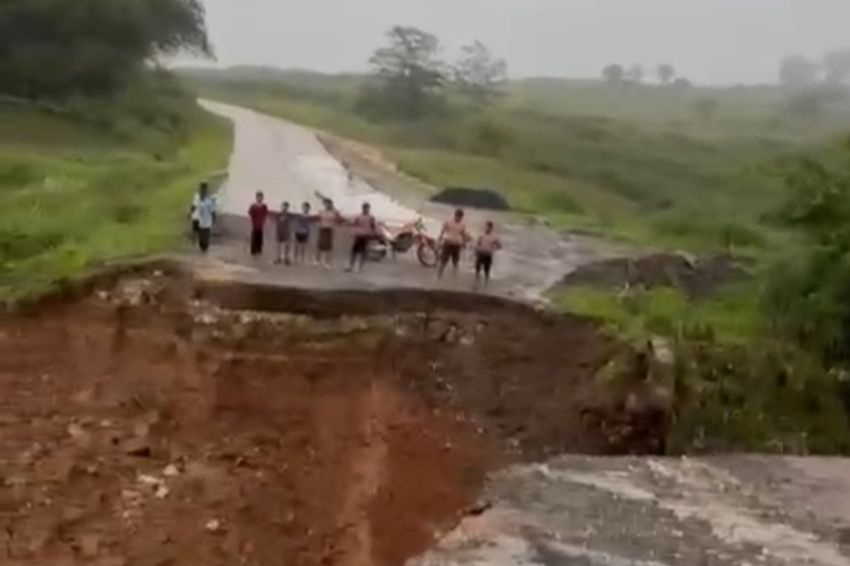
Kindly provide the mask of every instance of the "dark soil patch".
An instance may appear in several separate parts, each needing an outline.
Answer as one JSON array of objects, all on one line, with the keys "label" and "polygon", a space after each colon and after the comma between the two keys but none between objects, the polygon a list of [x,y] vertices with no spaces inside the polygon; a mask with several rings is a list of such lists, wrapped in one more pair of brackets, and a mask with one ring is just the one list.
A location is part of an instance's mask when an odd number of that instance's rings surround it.
[{"label": "dark soil patch", "polygon": [[649,289],[661,287],[670,287],[679,289],[692,298],[697,299],[709,296],[722,286],[746,280],[750,275],[741,260],[727,256],[718,256],[692,261],[684,256],[676,254],[654,254],[636,258],[617,258],[583,266],[566,276],[562,282],[562,286],[589,286],[606,289],[620,289],[627,285]]},{"label": "dark soil patch", "polygon": [[431,198],[433,202],[455,206],[500,211],[507,211],[511,209],[510,205],[504,197],[492,190],[454,187],[450,187]]},{"label": "dark soil patch", "polygon": [[[150,274],[116,282],[115,286],[20,314],[0,317],[0,412],[2,479],[0,486],[0,562],[26,566],[46,564],[192,564],[398,565],[427,549],[437,534],[451,528],[476,499],[488,472],[508,463],[566,451],[600,453],[655,451],[666,430],[640,428],[638,414],[583,417],[596,389],[595,374],[619,349],[583,320],[540,317],[530,310],[490,306],[479,312],[446,308],[350,315],[335,301],[314,300],[307,313],[228,311],[194,298],[206,294],[190,280]],[[364,313],[371,295],[363,294],[356,312]],[[265,303],[275,304],[271,290],[260,293]],[[280,289],[280,305],[291,304]],[[641,429],[640,437],[622,432]],[[610,422],[623,423],[612,433]]]}]

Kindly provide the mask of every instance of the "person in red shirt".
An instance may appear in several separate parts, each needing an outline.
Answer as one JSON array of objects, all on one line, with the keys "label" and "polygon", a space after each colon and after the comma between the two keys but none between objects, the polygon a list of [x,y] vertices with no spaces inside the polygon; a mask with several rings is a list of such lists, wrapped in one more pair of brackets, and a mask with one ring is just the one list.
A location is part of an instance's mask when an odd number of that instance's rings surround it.
[{"label": "person in red shirt", "polygon": [[260,191],[256,195],[256,200],[250,207],[248,212],[251,222],[251,240],[250,249],[252,257],[257,257],[261,256],[263,252],[265,225],[269,215],[269,210],[264,201],[264,193]]}]

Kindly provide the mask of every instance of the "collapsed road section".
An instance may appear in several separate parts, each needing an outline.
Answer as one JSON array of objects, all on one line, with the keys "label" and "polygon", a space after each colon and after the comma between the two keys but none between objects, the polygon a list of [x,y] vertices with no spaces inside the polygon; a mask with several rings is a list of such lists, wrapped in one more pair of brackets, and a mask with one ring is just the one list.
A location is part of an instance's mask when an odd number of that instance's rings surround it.
[{"label": "collapsed road section", "polygon": [[663,445],[665,419],[618,404],[599,405],[596,373],[622,350],[583,320],[550,316],[497,298],[413,291],[378,293],[314,293],[227,283],[201,283],[183,274],[143,269],[132,275],[92,283],[88,289],[0,319],[0,412],[2,480],[0,503],[0,562],[24,566],[51,564],[147,565],[158,564],[356,564],[399,565],[424,551],[474,509],[488,472],[509,464],[566,452],[595,454],[659,452]]}]

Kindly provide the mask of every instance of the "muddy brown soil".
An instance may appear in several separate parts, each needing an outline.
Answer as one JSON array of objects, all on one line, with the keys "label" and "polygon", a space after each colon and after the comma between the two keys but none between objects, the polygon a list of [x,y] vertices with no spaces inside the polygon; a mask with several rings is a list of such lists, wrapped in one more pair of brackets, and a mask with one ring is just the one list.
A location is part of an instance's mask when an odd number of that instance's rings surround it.
[{"label": "muddy brown soil", "polygon": [[82,565],[120,566],[211,565],[399,565],[423,551],[474,508],[487,472],[515,461],[563,452],[603,453],[648,450],[644,441],[633,443],[583,419],[585,399],[592,398],[596,373],[617,350],[583,321],[553,319],[522,309],[455,310],[448,308],[377,309],[373,314],[317,311],[316,300],[305,315],[279,291],[286,312],[225,310],[213,302],[217,294],[180,278],[146,273],[60,304],[0,319],[0,563],[17,566]]}]

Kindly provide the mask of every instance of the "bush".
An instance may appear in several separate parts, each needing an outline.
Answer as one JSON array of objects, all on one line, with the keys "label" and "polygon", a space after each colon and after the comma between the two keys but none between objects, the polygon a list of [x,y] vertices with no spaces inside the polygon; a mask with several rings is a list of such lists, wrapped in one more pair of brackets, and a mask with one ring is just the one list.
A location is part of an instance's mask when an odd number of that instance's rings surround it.
[{"label": "bush", "polygon": [[797,229],[806,239],[807,246],[793,255],[777,263],[772,269],[769,288],[765,298],[765,307],[776,330],[819,355],[827,365],[850,365],[850,230],[850,177],[846,172],[846,165],[850,158],[850,144],[844,144],[838,158],[828,155],[820,159],[806,158],[787,168],[784,176],[790,195],[779,215],[780,220]]},{"label": "bush", "polygon": [[843,399],[842,385],[835,376],[824,371],[816,359],[786,345],[765,341],[740,347],[718,346],[707,342],[681,342],[677,345],[676,384],[676,415],[667,446],[674,453],[744,451],[801,454],[847,454],[850,450],[850,438],[846,433],[850,423]]},{"label": "bush", "polygon": [[62,243],[64,236],[60,231],[36,233],[13,228],[2,228],[0,232],[0,263],[8,264],[53,249]]},{"label": "bush", "polygon": [[39,180],[40,176],[34,167],[30,164],[13,161],[0,160],[0,188],[8,187],[13,188],[18,188],[27,186]]},{"label": "bush", "polygon": [[513,145],[517,138],[515,132],[508,127],[499,124],[490,120],[484,119],[473,124],[467,127],[464,145],[465,149],[471,153],[481,155],[493,157],[499,157]]},{"label": "bush", "polygon": [[674,416],[666,448],[672,453],[751,451],[778,453],[850,453],[850,440],[845,433],[849,425],[850,385],[840,380],[842,375],[825,371],[817,358],[789,344],[774,340],[766,335],[756,289],[749,286],[731,287],[710,301],[691,302],[680,292],[670,289],[659,289],[647,292],[635,291],[626,296],[590,289],[572,289],[556,297],[557,304],[570,312],[596,317],[620,338],[642,347],[652,335],[667,338],[675,355],[672,371]]},{"label": "bush", "polygon": [[850,300],[847,293],[850,288],[850,254],[837,252],[828,248],[820,248],[808,252],[808,256],[797,257],[777,263],[771,271],[764,305],[775,330],[805,347],[819,353],[828,364],[847,363],[850,359]]},{"label": "bush", "polygon": [[547,214],[580,214],[584,212],[583,207],[565,190],[559,191],[550,191],[542,193],[536,200],[537,205],[535,208]]}]

